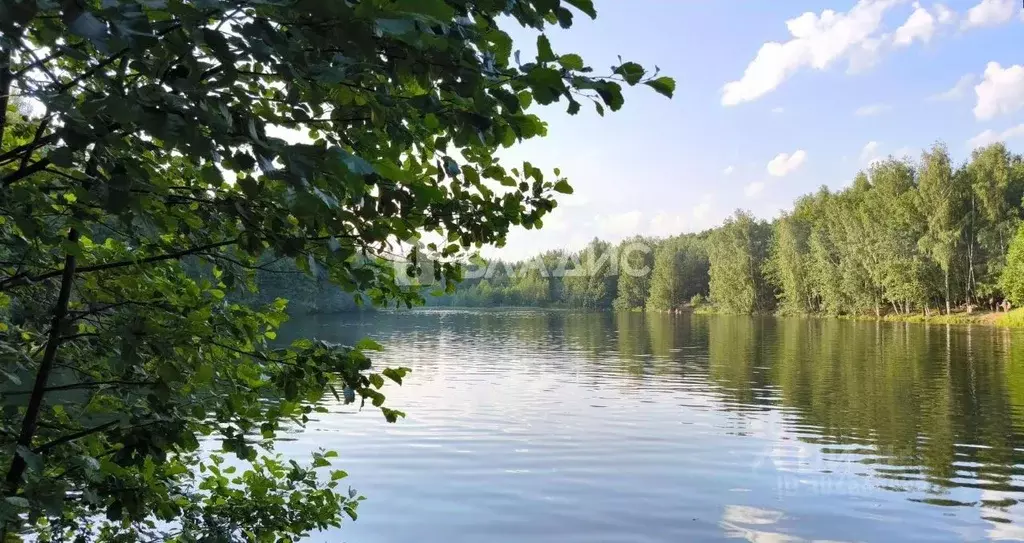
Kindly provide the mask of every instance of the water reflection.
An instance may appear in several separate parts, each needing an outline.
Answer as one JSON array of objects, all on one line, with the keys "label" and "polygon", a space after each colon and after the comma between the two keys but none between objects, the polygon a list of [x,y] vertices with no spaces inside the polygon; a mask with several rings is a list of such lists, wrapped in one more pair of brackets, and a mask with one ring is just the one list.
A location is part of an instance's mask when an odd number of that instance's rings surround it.
[{"label": "water reflection", "polygon": [[777,523],[785,517],[782,512],[746,506],[732,505],[726,505],[720,525],[724,528],[726,537],[744,539],[752,543],[787,543],[803,541],[800,538],[766,530],[772,525]]},{"label": "water reflection", "polygon": [[[414,367],[408,386],[396,396],[411,420],[386,429],[365,421],[339,428],[335,420],[323,421],[327,432],[363,434],[371,451],[349,455],[379,477],[359,487],[369,495],[407,492],[416,481],[436,486],[411,490],[410,505],[429,498],[437,515],[415,520],[437,526],[439,541],[473,541],[482,533],[490,540],[592,541],[597,525],[606,541],[655,541],[739,538],[751,541],[871,540],[964,538],[1024,540],[1024,445],[1024,335],[1000,329],[824,320],[526,311],[424,311],[293,322],[293,330],[339,341],[370,334],[389,347],[384,360]],[[369,528],[362,540],[396,540],[417,530],[377,524],[364,512],[363,522],[384,534],[375,538]],[[495,535],[494,526],[521,527],[532,521],[536,534]],[[443,515],[457,511],[477,516],[455,522]],[[444,479],[417,479],[416,466]]]}]

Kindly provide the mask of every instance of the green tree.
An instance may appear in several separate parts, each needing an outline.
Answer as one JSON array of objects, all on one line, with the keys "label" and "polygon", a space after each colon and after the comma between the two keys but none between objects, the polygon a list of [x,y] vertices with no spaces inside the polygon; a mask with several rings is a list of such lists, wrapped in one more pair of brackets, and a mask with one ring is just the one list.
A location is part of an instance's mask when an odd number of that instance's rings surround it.
[{"label": "green tree", "polygon": [[[254,289],[261,256],[290,259],[298,269],[353,294],[356,302],[411,304],[423,301],[419,289],[398,283],[388,249],[423,232],[447,240],[433,269],[442,287],[453,289],[465,251],[503,242],[510,227],[540,227],[543,216],[554,207],[553,192],[571,192],[569,184],[530,165],[507,169],[495,156],[499,148],[545,134],[546,126],[529,108],[560,102],[575,114],[585,102],[602,112],[623,106],[622,86],[643,84],[670,96],[675,83],[628,61],[613,68],[611,77],[597,77],[578,54],[555,54],[544,32],[551,25],[569,27],[578,13],[595,16],[591,0],[327,2],[318,0],[51,2],[28,0],[0,5],[0,112],[14,93],[41,104],[40,117],[5,116],[0,122],[0,390],[6,406],[0,419],[0,462],[5,472],[0,514],[5,541],[21,534],[115,541],[289,541],[354,516],[358,498],[338,487],[345,472],[317,475],[334,453],[314,452],[311,465],[281,461],[269,453],[282,426],[306,423],[318,400],[334,389],[371,403],[390,421],[402,414],[384,406],[384,380],[401,382],[405,369],[370,370],[369,341],[353,347],[303,339],[282,347],[271,345],[286,314],[284,299],[258,309],[231,300],[226,293]],[[505,27],[519,25],[538,31],[536,58],[519,60]],[[213,440],[243,461],[238,471],[221,464],[222,456],[200,456],[199,440]],[[209,273],[193,273],[189,259],[202,261]]]},{"label": "green tree", "polygon": [[946,147],[941,144],[935,144],[930,151],[922,154],[921,163],[918,175],[918,191],[921,213],[925,216],[927,223],[925,234],[919,241],[920,248],[941,268],[943,276],[942,290],[947,314],[952,312],[950,277],[962,233],[964,189],[956,184],[960,178],[954,176],[950,158]]},{"label": "green tree", "polygon": [[774,299],[774,293],[764,274],[763,270],[768,254],[771,232],[771,228],[767,223],[757,220],[747,212],[737,211],[734,216],[726,220],[724,225],[713,233],[708,241],[710,269],[710,297],[712,302],[727,312],[738,313],[750,313],[769,309]]},{"label": "green tree", "polygon": [[619,258],[620,267],[617,285],[617,295],[613,303],[614,307],[619,310],[628,310],[643,309],[648,298],[651,287],[652,271],[655,265],[656,244],[654,240],[640,236],[635,236],[622,242],[616,251]]},{"label": "green tree", "polygon": [[909,312],[911,305],[924,303],[930,296],[929,270],[926,261],[918,252],[918,242],[924,235],[926,222],[921,213],[916,201],[917,197],[914,166],[906,160],[892,158],[873,165],[870,169],[871,189],[864,194],[857,217],[861,223],[861,232],[864,237],[866,251],[862,255],[873,286],[880,290],[883,299],[887,299],[896,313]]},{"label": "green tree", "polygon": [[587,309],[610,309],[617,293],[618,273],[618,256],[613,245],[595,238],[578,256],[577,263],[578,265],[567,271],[564,281],[566,301],[570,307]]},{"label": "green tree", "polygon": [[[810,245],[811,225],[795,212],[787,214],[775,221],[769,259],[767,263],[765,272],[777,287],[781,309],[788,312],[808,313],[816,310],[810,266]],[[799,202],[796,209],[800,209]]]},{"label": "green tree", "polygon": [[706,295],[708,291],[708,275],[709,265],[706,253],[702,242],[692,236],[680,236],[666,240],[660,244],[656,252],[651,281],[650,295],[646,303],[648,309],[654,311],[674,311],[680,309],[696,294]]},{"label": "green tree", "polygon": [[994,295],[1009,243],[1020,219],[1021,192],[1024,182],[1014,165],[1020,161],[1019,157],[1013,157],[1002,143],[996,143],[984,148],[975,150],[966,168],[967,182],[971,185],[972,195],[969,219],[969,290],[977,296]]},{"label": "green tree", "polygon": [[1014,304],[1019,306],[1024,305],[1024,227],[1019,227],[1011,243],[1007,257],[1007,262],[1001,273],[999,285],[1006,297]]}]

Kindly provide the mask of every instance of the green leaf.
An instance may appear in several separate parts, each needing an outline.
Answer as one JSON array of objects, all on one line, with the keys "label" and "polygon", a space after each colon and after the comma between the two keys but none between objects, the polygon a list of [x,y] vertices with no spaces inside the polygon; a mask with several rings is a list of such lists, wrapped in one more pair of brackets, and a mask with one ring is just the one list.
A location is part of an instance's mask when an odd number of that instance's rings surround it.
[{"label": "green leaf", "polygon": [[627,62],[615,68],[614,73],[622,76],[629,85],[635,85],[642,79],[646,72],[642,66],[634,62]]},{"label": "green leaf", "polygon": [[221,171],[215,166],[211,164],[208,164],[201,169],[201,179],[206,183],[216,187],[220,187],[223,185],[224,181]]},{"label": "green leaf", "polygon": [[56,166],[64,168],[69,168],[75,166],[75,161],[73,151],[67,147],[58,147],[49,151],[47,158]]},{"label": "green leaf", "polygon": [[552,50],[550,42],[546,35],[540,34],[537,39],[537,62],[550,62],[555,60],[556,58]]},{"label": "green leaf", "polygon": [[553,189],[557,192],[564,194],[573,194],[573,189],[569,183],[565,180],[560,180],[555,183]]},{"label": "green leaf", "polygon": [[400,367],[398,368],[388,368],[384,369],[381,373],[383,376],[388,378],[401,386],[403,379],[408,372],[411,371],[409,368]]},{"label": "green leaf", "polygon": [[442,159],[445,172],[449,177],[455,177],[461,174],[461,170],[457,163],[451,158],[447,156]]},{"label": "green leaf", "polygon": [[518,93],[518,96],[520,103],[522,109],[527,109],[531,106],[533,101],[533,97],[531,93],[527,90],[523,90]]},{"label": "green leaf", "polygon": [[40,474],[43,469],[43,460],[41,456],[30,449],[22,445],[18,445],[16,449],[17,451],[17,455],[21,457],[25,462],[29,469]]},{"label": "green leaf", "polygon": [[566,54],[559,57],[559,62],[562,67],[569,70],[583,70],[584,64],[582,57],[576,54]]},{"label": "green leaf", "polygon": [[358,175],[367,175],[375,173],[374,166],[362,158],[351,153],[339,147],[336,147],[332,149],[341,159],[346,168],[351,172]]},{"label": "green leaf", "polygon": [[575,7],[593,19],[597,17],[597,13],[594,7],[593,0],[564,0],[569,4]]},{"label": "green leaf", "polygon": [[394,7],[399,11],[421,15],[426,15],[438,21],[445,22],[455,16],[455,10],[442,0],[395,0]]},{"label": "green leaf", "polygon": [[362,338],[355,344],[355,348],[359,350],[370,351],[383,351],[383,346],[377,342],[370,338]]},{"label": "green leaf", "polygon": [[669,98],[672,98],[676,87],[676,84],[673,78],[664,76],[646,82],[644,83],[659,93]]},{"label": "green leaf", "polygon": [[202,364],[196,371],[195,380],[200,383],[207,383],[211,381],[214,375],[213,367],[209,364]]},{"label": "green leaf", "polygon": [[378,30],[385,34],[393,36],[403,36],[412,33],[416,31],[416,25],[414,20],[410,19],[404,19],[382,18],[375,21]]},{"label": "green leaf", "polygon": [[9,496],[4,499],[13,506],[26,509],[30,506],[30,502],[25,498],[21,496]]},{"label": "green leaf", "polygon": [[624,100],[621,92],[621,88],[616,82],[605,81],[595,85],[595,89],[602,99],[602,100],[612,111],[616,111],[622,107]]},{"label": "green leaf", "polygon": [[381,410],[385,417],[388,423],[395,423],[398,418],[403,418],[406,416],[405,413],[400,411],[382,407]]}]

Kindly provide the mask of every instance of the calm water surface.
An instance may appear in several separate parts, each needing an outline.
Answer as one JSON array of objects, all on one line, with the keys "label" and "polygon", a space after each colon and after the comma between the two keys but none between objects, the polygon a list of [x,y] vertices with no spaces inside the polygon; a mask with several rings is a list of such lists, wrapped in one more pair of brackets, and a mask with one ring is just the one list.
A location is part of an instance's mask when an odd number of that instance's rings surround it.
[{"label": "calm water surface", "polygon": [[754,542],[1024,540],[1024,457],[1024,333],[988,328],[787,319],[515,311],[426,310],[297,320],[290,331],[348,343],[369,335],[387,346],[378,363],[412,367],[404,387],[388,386],[389,406],[408,412],[408,418],[390,426],[377,411],[328,403],[329,412],[280,449],[304,461],[318,447],[337,449],[350,483],[366,496],[358,521],[314,540],[361,542],[667,542],[745,540]]}]

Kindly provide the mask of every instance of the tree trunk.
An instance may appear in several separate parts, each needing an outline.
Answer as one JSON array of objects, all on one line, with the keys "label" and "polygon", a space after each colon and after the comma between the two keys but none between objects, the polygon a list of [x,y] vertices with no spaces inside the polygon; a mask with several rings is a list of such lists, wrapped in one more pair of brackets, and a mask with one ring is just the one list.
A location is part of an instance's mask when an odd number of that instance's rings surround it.
[{"label": "tree trunk", "polygon": [[0,119],[0,141],[2,141],[6,129],[7,111],[9,104],[9,100],[11,85],[13,81],[13,75],[10,64],[12,58],[12,54],[10,48],[5,48],[0,54],[0,85],[0,110],[4,114]]},{"label": "tree trunk", "polygon": [[974,220],[975,212],[975,197],[972,191],[971,202],[971,208],[970,233],[968,241],[968,272],[966,280],[965,297],[965,303],[969,306],[972,300],[972,287],[974,280],[974,248],[976,237]]},{"label": "tree trunk", "polygon": [[[53,368],[66,323],[66,319],[76,266],[76,257],[67,252],[65,260],[57,303],[53,310],[50,328],[42,359],[36,375],[17,442],[19,448],[31,449],[32,442],[35,434],[49,376]],[[20,454],[15,454],[5,478],[5,495],[9,497],[15,495],[21,483],[21,478],[27,466],[26,461]],[[68,242],[77,243],[78,232],[73,227],[67,236]],[[5,522],[4,533],[8,529]]]},{"label": "tree trunk", "polygon": [[946,313],[947,315],[951,314],[950,289],[949,280],[949,267],[948,265],[944,271],[945,304],[946,306]]}]

